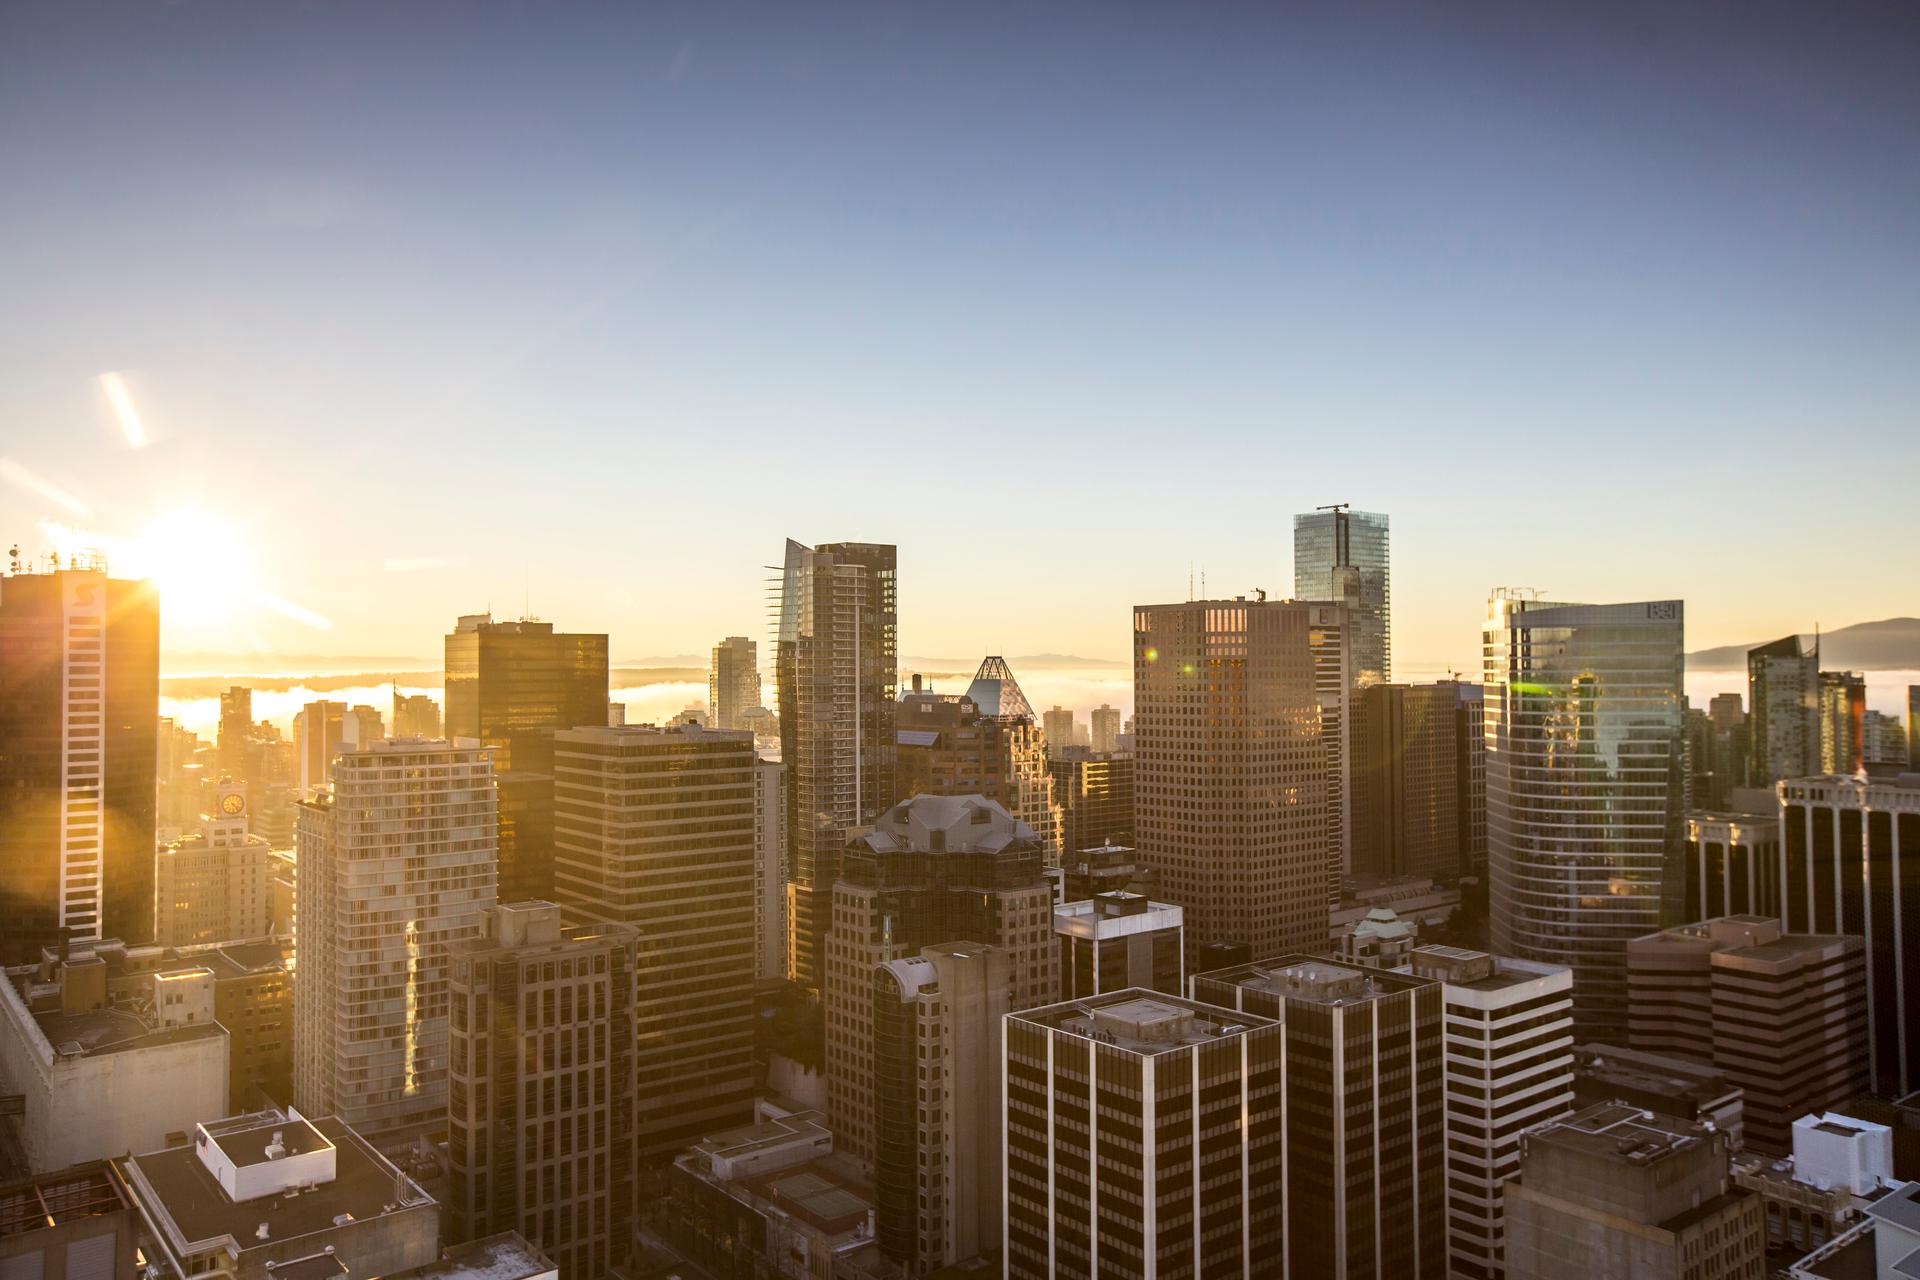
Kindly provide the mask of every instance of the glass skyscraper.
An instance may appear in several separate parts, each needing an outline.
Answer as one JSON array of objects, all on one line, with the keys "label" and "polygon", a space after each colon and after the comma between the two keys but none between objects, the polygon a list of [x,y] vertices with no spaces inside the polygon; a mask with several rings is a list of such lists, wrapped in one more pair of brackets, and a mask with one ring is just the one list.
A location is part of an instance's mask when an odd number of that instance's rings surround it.
[{"label": "glass skyscraper", "polygon": [[1355,686],[1359,687],[1391,680],[1391,616],[1389,518],[1386,514],[1340,509],[1328,509],[1294,516],[1294,596],[1301,600],[1338,602],[1348,606],[1353,626],[1352,648]]},{"label": "glass skyscraper", "polygon": [[1685,792],[1682,734],[1683,604],[1677,600],[1605,605],[1553,604],[1496,593],[1484,634],[1485,756],[1492,951],[1524,959],[1567,965],[1574,970],[1576,1023],[1583,1038],[1615,1039],[1626,1026],[1626,942],[1662,926],[1663,894],[1679,895]]}]

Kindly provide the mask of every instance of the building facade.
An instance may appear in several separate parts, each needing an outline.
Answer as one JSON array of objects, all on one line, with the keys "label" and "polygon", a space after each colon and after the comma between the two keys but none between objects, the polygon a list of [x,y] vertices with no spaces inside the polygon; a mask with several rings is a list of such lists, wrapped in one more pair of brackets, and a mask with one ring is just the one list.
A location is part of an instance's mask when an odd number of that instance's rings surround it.
[{"label": "building facade", "polygon": [[1303,600],[1329,600],[1345,604],[1352,612],[1354,668],[1356,686],[1391,680],[1390,520],[1386,514],[1334,508],[1294,516],[1294,596]]},{"label": "building facade", "polygon": [[1179,996],[1185,989],[1183,910],[1179,906],[1150,900],[1141,894],[1112,890],[1054,907],[1053,924],[1060,951],[1061,999],[1070,1000],[1135,987]]},{"label": "building facade", "polygon": [[1824,774],[1853,774],[1862,770],[1865,757],[1864,724],[1866,690],[1864,677],[1856,672],[1819,672],[1818,715],[1818,765],[1812,772]]},{"label": "building facade", "polygon": [[155,943],[164,946],[189,946],[266,937],[271,933],[270,884],[272,869],[270,842],[249,833],[247,791],[243,785],[223,782],[214,789],[211,812],[205,815],[200,833],[165,844],[157,851],[155,874]]},{"label": "building facade", "polygon": [[761,681],[758,667],[757,644],[748,637],[728,637],[713,647],[709,675],[709,706],[711,727],[730,730],[747,728],[745,714],[761,705]]},{"label": "building facade", "polygon": [[375,1143],[402,1143],[445,1126],[447,1109],[449,949],[478,933],[495,903],[497,816],[490,752],[478,746],[392,739],[335,757],[332,786],[300,805],[297,830],[294,1019],[294,1103],[304,1115],[336,1115]]},{"label": "building facade", "polygon": [[791,979],[812,990],[820,990],[840,851],[851,829],[868,824],[897,799],[897,552],[892,545],[857,543],[824,544],[811,549],[789,539],[779,582],[779,629],[775,664],[782,761],[787,766],[788,911],[788,972]]},{"label": "building facade", "polygon": [[1807,651],[1796,634],[1751,649],[1747,654],[1749,689],[1749,785],[1766,788],[1781,779],[1805,776],[1819,772],[1819,676],[1817,651]]},{"label": "building facade", "polygon": [[988,657],[965,695],[942,695],[921,689],[916,676],[913,688],[902,697],[898,710],[898,779],[901,801],[920,794],[985,796],[996,801],[1040,836],[1048,864],[1059,862],[1061,814],[1054,797],[1054,780],[1049,766],[1048,743],[1016,681],[1000,657]]},{"label": "building facade", "polygon": [[1468,872],[1470,866],[1461,847],[1458,696],[1452,684],[1402,685],[1388,683],[1369,686],[1359,691],[1353,730],[1353,874],[1383,878],[1419,876],[1452,882]]},{"label": "building facade", "polygon": [[1681,735],[1683,605],[1677,600],[1608,605],[1550,604],[1503,591],[1492,598],[1484,641],[1487,800],[1492,951],[1517,958],[1569,965],[1574,971],[1576,1021],[1584,1038],[1623,1032],[1627,1020],[1625,943],[1660,926],[1665,895],[1679,896],[1686,785]]},{"label": "building facade", "polygon": [[777,983],[786,979],[787,930],[786,925],[787,887],[785,768],[781,761],[755,758],[754,975],[756,982]]},{"label": "building facade", "polygon": [[1723,811],[1690,810],[1687,814],[1680,916],[1690,921],[1725,915],[1778,915],[1780,911],[1780,853],[1778,804],[1771,792],[1755,789],[1735,789],[1730,796],[1740,807]]},{"label": "building facade", "polygon": [[1061,846],[1063,861],[1085,849],[1118,845],[1131,847],[1135,838],[1135,759],[1132,751],[1097,753],[1075,749],[1062,751],[1049,746],[1049,767],[1054,783],[1053,793],[1061,813]]}]

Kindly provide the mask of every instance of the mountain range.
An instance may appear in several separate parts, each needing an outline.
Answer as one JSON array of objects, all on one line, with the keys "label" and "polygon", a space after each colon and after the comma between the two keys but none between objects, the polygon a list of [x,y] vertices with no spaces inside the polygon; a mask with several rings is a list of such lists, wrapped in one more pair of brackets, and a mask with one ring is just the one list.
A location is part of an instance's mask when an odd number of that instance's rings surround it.
[{"label": "mountain range", "polygon": [[[1920,670],[1920,618],[1902,617],[1851,625],[1820,634],[1821,668],[1828,670]],[[1701,670],[1745,670],[1747,651],[1778,637],[1743,644],[1723,646],[1690,653],[1685,657],[1689,668]],[[1801,636],[1802,644],[1812,646],[1816,636],[1809,634]]]}]

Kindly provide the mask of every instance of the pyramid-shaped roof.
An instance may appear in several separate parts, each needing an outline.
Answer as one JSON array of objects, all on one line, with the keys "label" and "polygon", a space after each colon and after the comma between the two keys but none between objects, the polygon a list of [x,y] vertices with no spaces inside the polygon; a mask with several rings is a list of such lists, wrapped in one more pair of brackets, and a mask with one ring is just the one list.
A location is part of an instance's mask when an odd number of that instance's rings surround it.
[{"label": "pyramid-shaped roof", "polygon": [[1037,722],[1037,717],[1004,659],[999,656],[987,656],[967,689],[967,696],[984,716],[999,718],[1023,718]]}]

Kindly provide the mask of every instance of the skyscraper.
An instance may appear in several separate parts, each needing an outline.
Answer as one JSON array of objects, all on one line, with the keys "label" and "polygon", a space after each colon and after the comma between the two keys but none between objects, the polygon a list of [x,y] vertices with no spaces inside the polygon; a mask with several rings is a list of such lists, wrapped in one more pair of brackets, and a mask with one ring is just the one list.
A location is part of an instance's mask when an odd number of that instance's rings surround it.
[{"label": "skyscraper", "polygon": [[898,761],[899,799],[921,794],[982,795],[994,800],[1036,831],[1049,865],[1059,862],[1061,817],[1055,798],[1047,742],[1022,691],[1002,658],[988,657],[964,695],[938,694],[923,690],[918,676],[898,707]]},{"label": "skyscraper", "polygon": [[1358,686],[1391,680],[1391,617],[1389,519],[1385,514],[1348,510],[1342,506],[1294,516],[1294,596],[1300,600],[1330,601],[1346,605],[1352,613],[1354,682]]},{"label": "skyscraper", "polygon": [[636,1128],[642,1156],[666,1155],[704,1134],[746,1122],[752,1111],[752,1000],[754,965],[757,762],[751,733],[681,725],[578,728],[555,734],[557,899],[570,921],[627,925],[639,931],[636,1012],[639,1109]]},{"label": "skyscraper", "polygon": [[829,1117],[842,1149],[868,1162],[876,1159],[879,1118],[875,1110],[874,967],[939,943],[966,941],[991,944],[1006,951],[1009,1008],[1020,1009],[1047,1002],[1058,994],[1058,959],[1052,927],[1050,888],[1041,871],[1041,843],[1031,829],[986,798],[922,795],[895,807],[849,844],[833,897],[834,929],[829,935],[824,993]]},{"label": "skyscraper", "polygon": [[786,977],[787,932],[786,927],[787,884],[786,871],[786,838],[785,767],[779,760],[755,759],[754,977],[757,982],[780,982]]},{"label": "skyscraper", "polygon": [[1329,840],[1323,743],[1311,633],[1316,604],[1238,599],[1136,606],[1133,617],[1135,706],[1135,841],[1142,863],[1158,873],[1164,898],[1184,908],[1189,968],[1200,947],[1221,941],[1247,944],[1257,956],[1326,946]]},{"label": "skyscraper", "polygon": [[820,989],[833,886],[848,829],[868,824],[896,801],[897,637],[897,549],[884,544],[838,543],[809,548],[789,539],[782,568],[776,672],[782,760],[787,769],[789,975],[802,986]]},{"label": "skyscraper", "polygon": [[1864,722],[1866,691],[1864,678],[1856,672],[1819,672],[1818,719],[1819,772],[1827,774],[1852,774],[1864,766]]},{"label": "skyscraper", "polygon": [[1454,881],[1469,870],[1461,846],[1458,807],[1460,800],[1456,688],[1453,684],[1405,685],[1386,683],[1360,689],[1354,722],[1352,779],[1354,824],[1353,872],[1380,877],[1417,875]]},{"label": "skyscraper", "polygon": [[307,704],[294,716],[292,726],[298,769],[297,786],[307,796],[328,783],[331,762],[345,737],[346,704],[327,700],[318,700]]},{"label": "skyscraper", "polygon": [[1748,651],[1749,699],[1748,784],[1757,787],[1769,786],[1783,778],[1803,777],[1819,771],[1818,697],[1819,693],[1818,653],[1804,651],[1798,635],[1790,635]]},{"label": "skyscraper", "polygon": [[1324,759],[1325,813],[1328,833],[1326,855],[1326,892],[1328,913],[1338,910],[1344,895],[1344,881],[1352,869],[1353,801],[1351,790],[1352,742],[1355,697],[1358,689],[1353,649],[1353,611],[1343,603],[1311,602],[1309,608],[1309,645],[1314,659],[1315,691],[1320,713],[1320,736]]},{"label": "skyscraper", "polygon": [[1042,721],[1048,750],[1055,755],[1074,746],[1077,734],[1076,718],[1072,710],[1056,705],[1042,714]]},{"label": "skyscraper", "polygon": [[392,735],[397,738],[437,739],[442,736],[442,718],[439,706],[429,695],[402,695],[396,687],[393,697],[393,718]]},{"label": "skyscraper", "polygon": [[397,1146],[445,1125],[448,1105],[449,948],[479,934],[495,902],[496,803],[489,754],[484,748],[395,740],[340,754],[334,760],[332,785],[298,807],[294,1102],[305,1115],[337,1116],[376,1143]]},{"label": "skyscraper", "polygon": [[1135,759],[1131,750],[1099,754],[1081,750],[1059,751],[1050,749],[1049,766],[1054,782],[1054,797],[1061,810],[1061,846],[1064,863],[1082,850],[1113,845],[1132,846],[1134,839],[1135,811]]},{"label": "skyscraper", "polygon": [[1120,731],[1122,718],[1119,709],[1103,704],[1090,712],[1090,746],[1092,751],[1098,753],[1109,753],[1115,750]]},{"label": "skyscraper", "polygon": [[1524,959],[1569,965],[1574,971],[1575,1019],[1583,1038],[1617,1039],[1626,1022],[1626,942],[1660,927],[1664,893],[1679,901],[1685,786],[1681,733],[1683,606],[1678,600],[1606,605],[1552,604],[1502,592],[1493,596],[1484,641],[1486,764],[1492,950]]},{"label": "skyscraper", "polygon": [[75,558],[67,568],[41,573],[16,571],[0,578],[0,814],[0,958],[18,963],[38,958],[39,947],[66,938],[118,937],[132,943],[152,940],[157,786],[159,603],[149,583],[110,578],[102,561]]},{"label": "skyscraper", "polygon": [[1920,684],[1907,687],[1907,706],[1906,729],[1909,765],[1912,770],[1920,773]]},{"label": "skyscraper", "polygon": [[527,620],[495,622],[489,614],[463,616],[445,640],[445,732],[451,738],[473,738],[494,749],[500,812],[499,851],[500,889],[503,900],[551,900],[554,896],[553,841],[553,735],[556,730],[606,724],[608,700],[608,638],[605,634],[555,632],[552,624]]},{"label": "skyscraper", "polygon": [[251,689],[243,686],[233,686],[219,695],[219,715],[216,741],[220,768],[228,777],[238,780],[249,780],[246,771],[246,746],[254,731]]},{"label": "skyscraper", "polygon": [[743,716],[761,704],[761,681],[757,664],[757,644],[749,638],[736,636],[725,639],[713,647],[709,676],[709,710],[711,727],[727,730],[746,728]]}]

